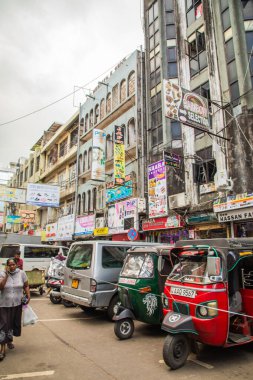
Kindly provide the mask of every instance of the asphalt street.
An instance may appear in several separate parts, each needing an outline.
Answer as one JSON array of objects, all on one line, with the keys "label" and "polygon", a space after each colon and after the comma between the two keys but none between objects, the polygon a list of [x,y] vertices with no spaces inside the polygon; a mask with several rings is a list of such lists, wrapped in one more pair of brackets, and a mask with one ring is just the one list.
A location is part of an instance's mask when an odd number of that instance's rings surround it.
[{"label": "asphalt street", "polygon": [[159,327],[149,326],[139,322],[135,322],[135,332],[131,339],[124,341],[119,341],[116,337],[113,330],[113,323],[108,321],[104,311],[99,310],[88,316],[79,308],[66,308],[62,305],[53,305],[46,295],[40,296],[36,293],[32,293],[31,305],[39,317],[39,321],[33,326],[24,327],[20,338],[15,338],[15,350],[8,350],[5,360],[0,363],[0,379],[29,379],[66,380],[70,379],[101,380],[123,380],[127,379],[150,380],[156,379],[163,380],[167,379],[176,380],[192,379],[197,380],[210,379],[214,380],[227,379],[253,379],[253,344],[227,349],[204,347],[198,357],[192,354],[184,367],[176,371],[171,371],[164,363],[162,359],[163,342],[166,335]]}]

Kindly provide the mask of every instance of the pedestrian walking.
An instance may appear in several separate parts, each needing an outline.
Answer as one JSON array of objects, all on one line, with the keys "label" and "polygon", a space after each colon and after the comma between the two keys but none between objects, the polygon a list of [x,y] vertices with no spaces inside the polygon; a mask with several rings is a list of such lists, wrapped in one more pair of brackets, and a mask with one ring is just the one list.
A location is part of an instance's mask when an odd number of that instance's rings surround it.
[{"label": "pedestrian walking", "polygon": [[14,349],[13,336],[19,337],[21,334],[22,300],[25,292],[26,298],[26,303],[29,303],[30,299],[30,291],[27,278],[26,273],[18,268],[14,258],[9,258],[4,271],[0,271],[0,346],[1,344],[0,353],[0,360],[3,360],[6,354],[6,346],[11,349]]}]

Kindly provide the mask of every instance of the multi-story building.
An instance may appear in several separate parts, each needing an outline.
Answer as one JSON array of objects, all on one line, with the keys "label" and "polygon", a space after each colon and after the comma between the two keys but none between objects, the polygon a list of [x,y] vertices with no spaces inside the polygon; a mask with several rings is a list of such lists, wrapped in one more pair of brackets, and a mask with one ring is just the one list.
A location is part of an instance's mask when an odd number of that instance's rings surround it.
[{"label": "multi-story building", "polygon": [[[177,154],[181,159],[180,167],[167,167],[168,222],[165,217],[153,219],[152,223],[147,223],[146,230],[151,239],[165,241],[174,241],[181,238],[196,237],[240,236],[241,230],[245,231],[239,223],[235,225],[226,222],[243,217],[235,214],[221,215],[213,212],[213,202],[223,196],[241,200],[241,193],[248,194],[245,204],[251,206],[253,185],[252,172],[253,157],[252,150],[252,116],[253,100],[252,85],[253,1],[223,0],[212,1],[202,0],[144,0],[145,39],[146,43],[147,113],[148,163],[157,162],[163,158],[163,152],[167,151],[170,155]],[[164,95],[163,79],[205,97],[208,103],[210,124],[209,133],[182,123],[176,118],[167,117],[165,110],[167,100]],[[252,223],[247,223],[251,214],[249,209],[247,220],[242,222],[247,225],[247,235],[253,235]],[[223,200],[223,207],[216,206],[215,211],[228,210],[227,199]]]},{"label": "multi-story building", "polygon": [[[80,108],[80,123],[82,127],[80,146],[78,153],[78,176],[79,180],[77,210],[78,221],[75,234],[89,236],[95,228],[95,233],[114,239],[122,239],[127,238],[126,233],[130,228],[139,229],[138,201],[144,196],[145,157],[144,130],[145,116],[143,100],[144,96],[144,57],[142,52],[135,50],[129,57],[122,60],[117,66],[97,87],[87,98],[86,102]],[[119,127],[123,135],[123,142],[125,158],[123,162],[126,177],[121,186],[115,186],[115,164],[114,160],[115,138],[115,127]],[[94,137],[96,133],[100,134],[102,143],[100,148],[95,147]],[[102,160],[95,155],[99,148],[102,155]],[[78,224],[90,226],[82,229]],[[96,166],[97,174],[94,174],[94,165]],[[101,167],[97,166],[100,159]],[[105,177],[101,178],[100,173],[103,177],[105,171]],[[102,230],[97,231],[100,226]]]}]

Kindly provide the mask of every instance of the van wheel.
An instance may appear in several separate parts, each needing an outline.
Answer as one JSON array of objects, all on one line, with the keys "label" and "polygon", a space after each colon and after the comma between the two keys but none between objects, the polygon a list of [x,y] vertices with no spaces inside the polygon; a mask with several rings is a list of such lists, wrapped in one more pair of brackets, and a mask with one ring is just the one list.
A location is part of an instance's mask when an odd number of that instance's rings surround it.
[{"label": "van wheel", "polygon": [[190,347],[188,339],[184,334],[177,334],[179,335],[171,336],[173,335],[168,335],[165,340],[163,350],[163,357],[164,361],[170,368],[174,370],[179,368],[183,366],[184,365],[186,361],[190,351]]},{"label": "van wheel", "polygon": [[67,308],[74,307],[74,304],[70,301],[62,299],[62,304]]},{"label": "van wheel", "polygon": [[113,321],[114,313],[114,309],[115,305],[119,302],[119,295],[117,294],[115,295],[114,295],[110,302],[110,303],[107,310],[107,315],[109,320],[112,321]]},{"label": "van wheel", "polygon": [[121,340],[123,340],[131,338],[133,334],[134,330],[134,324],[133,320],[129,318],[124,318],[126,319],[119,320],[115,322],[114,329],[115,335]]}]

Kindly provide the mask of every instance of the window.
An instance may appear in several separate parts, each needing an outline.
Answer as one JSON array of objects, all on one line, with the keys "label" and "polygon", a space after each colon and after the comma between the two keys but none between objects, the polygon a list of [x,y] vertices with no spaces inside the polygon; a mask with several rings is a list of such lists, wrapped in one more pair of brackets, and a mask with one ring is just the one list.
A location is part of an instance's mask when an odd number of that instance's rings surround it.
[{"label": "window", "polygon": [[136,141],[136,134],[135,123],[135,119],[133,118],[129,121],[128,126],[128,130],[127,141],[127,145],[130,146],[134,145]]},{"label": "window", "polygon": [[106,100],[106,114],[109,114],[111,111],[111,93],[108,93]]},{"label": "window", "polygon": [[124,265],[121,274],[121,276],[137,278],[152,278],[154,275],[154,265],[153,258],[151,254],[145,253],[147,254],[140,254],[136,255],[128,254],[126,260],[124,261]]},{"label": "window", "polygon": [[201,0],[186,0],[186,4],[187,20],[187,25],[189,26],[196,20],[202,16],[203,12],[203,5]]},{"label": "window", "polygon": [[126,81],[124,78],[121,82],[120,87],[120,102],[123,103],[121,102],[125,101],[127,95],[126,94]]},{"label": "window", "polygon": [[229,11],[229,7],[228,0],[220,0],[221,12],[221,16],[223,28],[223,31],[227,30],[231,25]]},{"label": "window", "polygon": [[99,121],[99,104],[96,104],[95,109],[95,113],[94,124],[96,125]]},{"label": "window", "polygon": [[95,187],[92,192],[93,194],[93,205],[92,210],[95,211],[97,207],[97,190]]},{"label": "window", "polygon": [[113,153],[113,143],[111,135],[107,135],[106,140],[106,158],[107,160],[111,158]]},{"label": "window", "polygon": [[32,159],[30,163],[30,168],[29,177],[33,176],[34,168],[34,159]]},{"label": "window", "polygon": [[247,0],[249,1],[242,1],[242,7],[244,20],[248,20],[251,19],[252,21],[253,17],[253,4],[252,0]]},{"label": "window", "polygon": [[191,77],[198,73],[206,67],[207,67],[207,59],[205,41],[205,36],[203,32],[196,31],[191,37],[191,42],[188,43],[189,50],[190,64],[190,69]]},{"label": "window", "polygon": [[25,168],[24,177],[24,182],[27,182],[28,176],[28,167]]},{"label": "window", "polygon": [[82,172],[83,166],[82,167],[83,163],[83,160],[82,162],[83,158],[81,153],[79,156],[78,165],[78,173],[80,174]]},{"label": "window", "polygon": [[66,170],[62,171],[62,172],[58,174],[58,183],[60,187],[61,190],[66,188]]},{"label": "window", "polygon": [[80,123],[80,135],[83,135],[84,133],[84,118],[81,118]]},{"label": "window", "polygon": [[89,119],[89,129],[91,129],[93,127],[94,123],[94,119],[93,108],[90,112]]},{"label": "window", "polygon": [[153,147],[158,145],[162,143],[163,141],[162,119],[161,100],[161,92],[160,92],[155,95],[155,96],[151,98],[151,146]]},{"label": "window", "polygon": [[77,214],[80,215],[81,215],[81,196],[79,193],[77,200]]},{"label": "window", "polygon": [[67,138],[61,142],[59,146],[59,157],[62,157],[66,155],[67,151]]},{"label": "window", "polygon": [[128,96],[130,96],[134,94],[135,92],[135,72],[131,72],[129,75],[128,80]]},{"label": "window", "polygon": [[92,257],[93,245],[91,244],[81,244],[79,245],[73,245],[69,252],[66,264],[66,267],[73,269],[83,270],[88,269],[90,268],[91,264]]},{"label": "window", "polygon": [[36,247],[26,246],[24,249],[24,258],[51,258],[56,256],[59,252],[59,248],[49,247],[51,248],[45,247]]},{"label": "window", "polygon": [[119,87],[117,83],[113,88],[112,91],[112,109],[114,109],[118,106],[119,100]]},{"label": "window", "polygon": [[129,247],[104,246],[102,249],[102,267],[105,268],[121,268],[123,264],[124,260],[126,256],[126,252]]},{"label": "window", "polygon": [[88,164],[87,160],[88,162],[87,151],[84,151],[84,153],[83,158],[84,156],[83,163],[83,171],[85,172],[88,168]]},{"label": "window", "polygon": [[86,211],[86,194],[85,191],[82,195],[82,210],[84,214]]},{"label": "window", "polygon": [[[208,106],[210,111],[212,110],[212,106],[210,94],[210,86],[209,81],[207,81],[197,88],[196,88],[192,91],[202,96],[207,99],[208,103]],[[195,136],[200,134],[203,133],[203,132],[195,128],[194,130]],[[210,121],[210,126],[212,125],[211,120],[211,115],[209,115]]]},{"label": "window", "polygon": [[89,212],[91,209],[91,192],[89,189],[87,193],[88,194],[88,198],[87,211]]},{"label": "window", "polygon": [[73,164],[69,166],[69,182],[72,183],[76,180],[76,162],[74,163]]},{"label": "window", "polygon": [[88,112],[85,117],[85,125],[84,132],[87,132],[88,131],[89,117]]},{"label": "window", "polygon": [[175,25],[166,25],[166,38],[169,39],[174,39],[176,36],[176,32]]},{"label": "window", "polygon": [[40,157],[39,155],[36,159],[36,172],[38,172],[40,167]]},{"label": "window", "polygon": [[103,98],[100,103],[100,120],[102,120],[105,116],[105,101]]},{"label": "window", "polygon": [[182,136],[181,125],[179,121],[172,121],[171,119],[171,136],[172,140],[181,140]]},{"label": "window", "polygon": [[253,33],[252,31],[250,32],[246,32],[246,41],[248,56],[249,61],[250,59],[250,69],[252,85],[253,87],[253,55],[252,51],[253,45]]},{"label": "window", "polygon": [[78,135],[78,128],[77,128],[73,130],[70,135],[70,148],[76,145],[77,145]]},{"label": "window", "polygon": [[177,62],[176,51],[176,47],[168,47],[167,50],[167,60],[168,64],[167,69],[167,74],[168,78],[174,78],[178,76]]},{"label": "window", "polygon": [[91,165],[92,155],[92,147],[90,147],[88,151],[88,170],[91,169]]},{"label": "window", "polygon": [[228,82],[229,80],[230,92],[231,102],[233,102],[237,99],[238,99],[240,95],[239,93],[239,89],[237,71],[235,58],[233,42],[233,38],[229,39],[231,40],[226,41],[225,46],[226,58],[227,64]]},{"label": "window", "polygon": [[194,182],[201,184],[209,183],[214,181],[214,174],[215,176],[217,170],[216,166],[216,162],[212,157],[212,147],[207,147],[209,148],[206,148],[196,152],[196,154],[202,161],[197,162],[194,166]]}]

